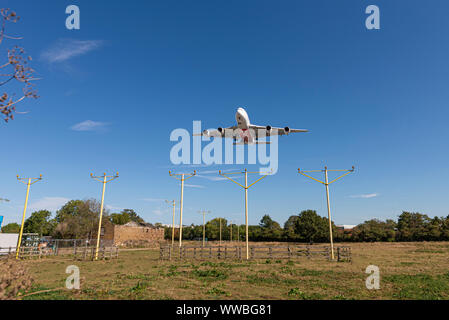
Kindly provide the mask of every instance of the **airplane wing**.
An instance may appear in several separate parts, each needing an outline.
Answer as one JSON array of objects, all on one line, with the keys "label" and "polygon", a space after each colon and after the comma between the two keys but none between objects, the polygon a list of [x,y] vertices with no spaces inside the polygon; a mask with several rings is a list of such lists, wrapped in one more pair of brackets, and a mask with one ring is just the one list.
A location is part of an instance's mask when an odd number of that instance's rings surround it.
[{"label": "airplane wing", "polygon": [[223,128],[219,128],[215,130],[205,130],[202,132],[193,134],[193,136],[198,136],[213,137],[230,138],[234,138],[235,140],[235,131],[233,131],[239,128],[236,126],[231,126],[233,127]]},{"label": "airplane wing", "polygon": [[255,130],[257,135],[258,134],[257,130],[266,130],[266,134],[267,136],[276,135],[276,134],[280,136],[285,135],[287,135],[291,133],[302,133],[309,132],[309,130],[303,129],[292,129],[288,127],[282,128],[267,126],[263,126],[251,125],[251,128]]}]

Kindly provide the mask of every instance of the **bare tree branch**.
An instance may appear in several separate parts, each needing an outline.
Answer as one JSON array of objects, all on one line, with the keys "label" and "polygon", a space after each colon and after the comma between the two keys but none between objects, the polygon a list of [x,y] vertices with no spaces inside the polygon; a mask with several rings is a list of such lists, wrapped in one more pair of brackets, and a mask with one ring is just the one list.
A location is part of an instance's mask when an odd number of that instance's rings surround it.
[{"label": "bare tree branch", "polygon": [[[13,91],[9,93],[5,92],[2,95],[0,92],[0,116],[7,122],[14,119],[15,105],[27,98],[39,98],[33,84],[31,82],[39,79],[32,76],[35,71],[27,64],[33,59],[25,56],[25,51],[22,47],[14,46],[13,48],[8,50],[7,53],[8,62],[0,65],[0,69],[4,69],[5,73],[0,74],[0,87],[10,84],[15,80],[22,88],[20,95]],[[7,22],[16,23],[19,19],[15,12],[8,9],[0,9],[0,46],[4,39],[9,39],[18,40],[22,38],[18,37],[14,37],[10,36],[5,33]],[[17,94],[20,98],[14,98]]]}]

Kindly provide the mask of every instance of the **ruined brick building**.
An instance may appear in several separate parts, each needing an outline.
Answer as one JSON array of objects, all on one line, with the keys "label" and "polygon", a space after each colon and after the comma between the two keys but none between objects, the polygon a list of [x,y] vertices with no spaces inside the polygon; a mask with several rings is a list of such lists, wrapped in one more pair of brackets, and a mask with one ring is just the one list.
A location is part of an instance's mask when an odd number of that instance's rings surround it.
[{"label": "ruined brick building", "polygon": [[124,225],[115,225],[107,221],[102,229],[101,236],[102,239],[112,241],[113,245],[118,246],[138,246],[157,245],[159,242],[164,240],[164,228],[158,228],[148,224],[141,224],[134,222],[130,222]]}]

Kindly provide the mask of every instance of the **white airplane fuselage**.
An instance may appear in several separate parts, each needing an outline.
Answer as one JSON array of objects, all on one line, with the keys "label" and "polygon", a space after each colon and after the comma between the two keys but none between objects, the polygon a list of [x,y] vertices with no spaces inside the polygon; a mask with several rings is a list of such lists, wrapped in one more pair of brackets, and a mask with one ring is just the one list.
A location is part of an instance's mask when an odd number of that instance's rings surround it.
[{"label": "white airplane fuselage", "polygon": [[251,132],[251,130],[247,130],[250,128],[250,122],[249,117],[245,109],[241,108],[238,108],[236,115],[237,126],[239,130],[239,134],[243,144],[250,144],[254,143],[255,139],[255,138]]},{"label": "white airplane fuselage", "polygon": [[241,108],[238,108],[236,115],[236,119],[238,126],[239,129],[246,130],[250,128],[250,122],[249,117],[245,109]]}]

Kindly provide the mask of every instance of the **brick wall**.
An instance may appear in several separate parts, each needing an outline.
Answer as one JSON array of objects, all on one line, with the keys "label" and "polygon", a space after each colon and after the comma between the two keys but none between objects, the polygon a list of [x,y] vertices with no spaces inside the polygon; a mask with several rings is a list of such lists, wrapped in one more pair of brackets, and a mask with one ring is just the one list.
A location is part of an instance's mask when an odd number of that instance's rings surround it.
[{"label": "brick wall", "polygon": [[114,245],[120,246],[129,241],[145,241],[157,243],[159,241],[164,241],[164,229],[162,228],[135,227],[115,225],[113,231],[114,241]]},{"label": "brick wall", "polygon": [[[106,240],[113,240],[114,238],[115,230],[114,225],[110,222],[108,221],[104,223],[102,228],[101,239]],[[96,239],[96,232],[95,235],[94,239]]]}]

